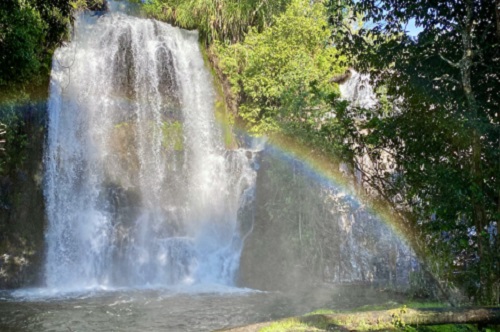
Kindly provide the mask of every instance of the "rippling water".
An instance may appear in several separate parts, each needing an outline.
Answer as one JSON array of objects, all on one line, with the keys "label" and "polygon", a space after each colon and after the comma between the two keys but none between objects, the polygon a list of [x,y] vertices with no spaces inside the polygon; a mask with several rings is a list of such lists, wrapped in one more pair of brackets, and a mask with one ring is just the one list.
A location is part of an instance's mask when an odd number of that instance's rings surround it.
[{"label": "rippling water", "polygon": [[177,294],[166,291],[136,291],[120,292],[112,292],[83,294],[75,298],[55,298],[51,299],[22,301],[7,298],[0,303],[0,331],[145,331],[207,331],[232,326],[273,319],[293,313],[283,305],[279,294],[259,293],[254,292],[189,294]]},{"label": "rippling water", "polygon": [[146,290],[94,291],[85,293],[50,296],[35,290],[0,293],[0,331],[4,332],[87,331],[206,331],[270,320],[296,315],[300,315],[320,308],[345,309],[371,304],[377,304],[403,300],[397,296],[371,288],[355,286],[339,288],[331,287],[300,292],[293,295],[275,292],[260,292],[226,287],[206,292],[202,289],[191,288],[187,290]]}]

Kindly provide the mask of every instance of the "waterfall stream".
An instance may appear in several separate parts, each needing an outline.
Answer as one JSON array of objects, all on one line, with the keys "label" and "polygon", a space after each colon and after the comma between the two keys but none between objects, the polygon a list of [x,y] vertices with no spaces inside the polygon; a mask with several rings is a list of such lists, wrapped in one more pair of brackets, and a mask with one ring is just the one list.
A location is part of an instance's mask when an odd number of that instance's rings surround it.
[{"label": "waterfall stream", "polygon": [[342,98],[349,101],[353,106],[363,108],[369,109],[374,107],[378,102],[377,97],[370,82],[370,77],[366,74],[361,74],[353,69],[349,69],[351,73],[351,77],[347,79],[344,83],[339,85],[340,90]]},{"label": "waterfall stream", "polygon": [[255,184],[254,153],[241,149],[231,150],[225,149],[220,128],[214,117],[214,90],[199,49],[197,33],[185,31],[157,21],[128,16],[117,11],[100,17],[83,15],[76,20],[72,42],[57,50],[54,56],[49,101],[49,130],[45,161],[46,172],[45,189],[48,223],[46,234],[47,251],[45,269],[46,287],[61,289],[80,289],[103,287],[165,286],[198,283],[232,284],[238,265],[244,234],[240,234],[241,225],[248,222]]}]

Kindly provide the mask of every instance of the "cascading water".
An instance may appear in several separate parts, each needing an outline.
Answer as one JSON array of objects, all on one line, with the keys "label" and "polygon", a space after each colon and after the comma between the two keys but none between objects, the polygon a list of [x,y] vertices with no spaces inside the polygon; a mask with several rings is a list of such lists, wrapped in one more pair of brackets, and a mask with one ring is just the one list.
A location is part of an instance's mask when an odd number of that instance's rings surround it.
[{"label": "cascading water", "polygon": [[210,75],[205,68],[198,45],[197,35],[156,21],[132,17],[119,13],[111,13],[100,17],[82,16],[76,20],[72,42],[58,50],[54,56],[49,107],[49,134],[45,159],[46,173],[45,191],[48,221],[46,267],[46,283],[49,288],[80,289],[93,287],[189,284],[193,282],[231,284],[239,263],[243,235],[239,230],[248,218],[254,190],[255,172],[252,168],[253,155],[250,151],[226,149],[213,113],[214,96]]},{"label": "cascading water", "polygon": [[339,85],[340,90],[342,98],[343,98],[351,102],[353,106],[358,107],[365,108],[369,109],[374,107],[378,102],[378,100],[371,84],[369,75],[365,74],[361,74],[352,69],[349,69],[351,75],[344,83]]}]

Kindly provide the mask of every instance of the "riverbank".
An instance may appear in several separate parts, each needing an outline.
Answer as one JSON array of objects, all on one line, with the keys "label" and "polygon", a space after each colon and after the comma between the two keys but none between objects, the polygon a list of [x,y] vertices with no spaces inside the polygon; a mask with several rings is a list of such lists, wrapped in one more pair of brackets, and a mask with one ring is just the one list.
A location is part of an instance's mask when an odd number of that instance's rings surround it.
[{"label": "riverbank", "polygon": [[400,306],[394,304],[378,306],[364,306],[351,311],[337,311],[326,309],[320,310],[301,316],[288,318],[270,322],[259,323],[215,331],[218,332],[268,332],[313,331],[394,331],[453,332],[500,331],[500,307],[477,308],[453,308],[444,306],[437,303],[411,303]]},{"label": "riverbank", "polygon": [[159,289],[103,289],[83,290],[71,293],[59,293],[53,289],[28,289],[6,292],[0,291],[0,331],[21,331],[26,332],[109,331],[131,332],[144,331],[175,331],[192,332],[209,331],[251,324],[276,321],[289,317],[297,317],[309,312],[326,313],[317,308],[329,308],[338,312],[366,306],[362,310],[374,310],[374,308],[401,307],[410,300],[402,294],[380,289],[360,285],[319,287],[295,293],[273,292],[265,292],[248,289],[213,285],[196,284]]}]

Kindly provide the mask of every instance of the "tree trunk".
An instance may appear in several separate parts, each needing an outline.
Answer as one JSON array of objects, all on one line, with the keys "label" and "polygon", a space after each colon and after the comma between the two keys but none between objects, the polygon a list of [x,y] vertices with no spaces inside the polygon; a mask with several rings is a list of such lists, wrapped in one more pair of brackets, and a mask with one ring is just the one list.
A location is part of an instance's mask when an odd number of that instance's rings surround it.
[{"label": "tree trunk", "polygon": [[472,153],[471,168],[471,179],[474,187],[472,193],[473,217],[476,230],[476,234],[477,252],[479,260],[478,268],[479,280],[479,294],[481,302],[490,301],[492,281],[490,275],[491,270],[490,261],[485,255],[489,250],[485,248],[488,244],[483,241],[482,233],[488,224],[483,197],[484,193],[483,177],[481,156],[482,154],[482,147],[478,104],[472,86],[471,79],[473,64],[474,53],[473,48],[473,41],[475,32],[474,9],[473,11],[474,2],[471,0],[465,1],[466,8],[466,16],[462,31],[462,40],[463,56],[459,63],[461,75],[462,85],[469,109],[467,116],[469,122],[472,129],[472,136],[471,149]]},{"label": "tree trunk", "polygon": [[497,38],[500,39],[500,0],[496,0],[495,4],[496,18],[496,28]]},{"label": "tree trunk", "polygon": [[[295,322],[298,324],[305,324],[327,330],[356,331],[383,330],[395,330],[408,325],[412,326],[429,325],[463,324],[495,325],[500,324],[500,308],[463,308],[413,309],[401,308],[390,310],[361,312],[357,313],[322,314],[291,318],[282,320],[278,322]],[[220,330],[220,332],[256,332],[266,327],[270,326],[273,322],[260,323],[247,326]],[[292,326],[290,331],[294,330]]]},{"label": "tree trunk", "polygon": [[[495,239],[496,254],[495,256],[496,262],[500,262],[500,221],[497,216],[497,233]],[[500,0],[495,0],[495,8],[497,28],[497,41],[500,45]],[[497,208],[497,215],[500,216],[500,186],[497,190],[498,197]],[[498,304],[500,297],[499,290],[497,288],[496,294],[496,298],[495,300]],[[496,264],[497,268],[496,272],[497,276],[500,276],[500,264]],[[500,158],[499,156],[498,165],[498,174],[500,174]],[[498,142],[498,151],[500,151],[500,139]],[[499,282],[497,280],[497,287],[498,287]],[[500,131],[500,127],[496,130]]]}]

